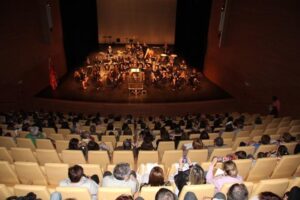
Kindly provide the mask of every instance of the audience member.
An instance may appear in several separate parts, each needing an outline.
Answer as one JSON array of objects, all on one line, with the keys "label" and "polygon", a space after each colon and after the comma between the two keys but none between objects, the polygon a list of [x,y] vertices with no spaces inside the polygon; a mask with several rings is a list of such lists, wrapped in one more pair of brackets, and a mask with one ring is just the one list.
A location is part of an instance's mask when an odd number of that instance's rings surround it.
[{"label": "audience member", "polygon": [[29,128],[30,132],[31,133],[29,133],[24,137],[31,139],[32,142],[35,146],[36,144],[36,139],[43,139],[45,138],[43,134],[40,132],[39,133],[39,128],[35,126]]},{"label": "audience member", "polygon": [[170,190],[165,188],[161,188],[156,194],[155,196],[155,200],[177,200],[177,196],[171,191]]},{"label": "audience member", "polygon": [[68,171],[68,178],[64,180],[59,183],[59,186],[68,187],[83,187],[88,189],[90,193],[91,197],[92,200],[96,200],[98,199],[97,195],[98,191],[98,187],[97,183],[90,179],[84,176],[84,172],[82,167],[78,165],[73,165],[75,166],[70,167]]},{"label": "audience member", "polygon": [[215,185],[215,187],[217,192],[221,191],[222,186],[226,183],[241,183],[243,182],[243,178],[242,177],[238,175],[238,171],[236,165],[233,161],[227,161],[223,163],[223,169],[224,173],[225,174],[214,177],[213,172],[214,167],[216,164],[218,160],[217,158],[214,158],[209,167],[208,171],[206,175],[206,179],[207,183],[211,183],[211,184]]},{"label": "audience member", "polygon": [[133,194],[134,193],[138,191],[138,183],[136,179],[132,174],[132,172],[128,163],[120,163],[116,165],[113,171],[113,174],[109,176],[105,176],[103,179],[102,186],[105,187],[130,187]]},{"label": "audience member", "polygon": [[248,200],[248,191],[245,185],[243,184],[235,183],[237,184],[233,184],[229,189],[227,193],[227,200]]},{"label": "audience member", "polygon": [[142,176],[141,185],[142,183],[141,187],[146,186],[159,186],[170,185],[170,182],[165,182],[164,179],[164,173],[162,168],[158,166],[156,166],[152,168],[149,175],[147,174],[144,175],[146,176]]}]

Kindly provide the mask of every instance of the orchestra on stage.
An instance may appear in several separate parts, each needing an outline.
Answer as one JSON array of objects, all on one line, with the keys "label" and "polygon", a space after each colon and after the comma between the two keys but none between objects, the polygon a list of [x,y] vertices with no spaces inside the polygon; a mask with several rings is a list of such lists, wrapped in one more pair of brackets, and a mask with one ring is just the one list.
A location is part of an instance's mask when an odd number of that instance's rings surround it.
[{"label": "orchestra on stage", "polygon": [[[107,88],[117,88],[125,84],[130,80],[142,81],[146,87],[152,86],[157,88],[168,89],[175,91],[179,91],[188,87],[195,91],[199,89],[202,76],[201,72],[197,71],[196,68],[188,67],[184,60],[179,60],[178,56],[170,51],[167,45],[160,47],[149,47],[145,44],[141,45],[138,41],[137,43],[126,44],[123,48],[119,48],[115,50],[109,45],[107,49],[87,58],[85,65],[74,71],[74,78],[81,86],[85,90],[90,87],[94,87],[98,90],[103,90]],[[133,72],[139,72],[137,73],[131,73]]]}]

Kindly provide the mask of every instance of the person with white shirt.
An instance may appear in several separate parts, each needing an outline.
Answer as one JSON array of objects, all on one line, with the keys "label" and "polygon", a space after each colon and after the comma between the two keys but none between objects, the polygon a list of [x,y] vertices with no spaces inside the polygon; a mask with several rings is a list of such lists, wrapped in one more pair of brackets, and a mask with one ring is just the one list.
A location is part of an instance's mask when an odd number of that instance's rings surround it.
[{"label": "person with white shirt", "polygon": [[66,179],[61,181],[59,184],[59,186],[66,187],[80,187],[87,188],[91,196],[91,199],[93,200],[97,200],[98,198],[98,184],[92,180],[84,176],[83,168],[82,167],[78,165],[73,165],[75,166],[70,167],[68,171],[68,176],[70,177]]}]

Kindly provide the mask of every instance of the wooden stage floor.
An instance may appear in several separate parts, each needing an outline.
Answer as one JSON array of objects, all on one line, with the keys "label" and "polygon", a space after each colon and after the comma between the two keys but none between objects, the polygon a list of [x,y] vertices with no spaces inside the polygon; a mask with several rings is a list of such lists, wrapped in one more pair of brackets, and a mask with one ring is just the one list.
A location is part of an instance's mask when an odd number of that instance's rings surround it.
[{"label": "wooden stage floor", "polygon": [[123,83],[120,87],[112,89],[113,88],[107,88],[99,90],[92,86],[85,90],[82,89],[80,84],[74,80],[73,73],[68,73],[59,83],[58,87],[55,92],[51,90],[50,86],[46,88],[37,94],[36,97],[44,99],[49,99],[64,100],[84,102],[91,102],[114,103],[166,103],[189,102],[198,102],[214,100],[218,100],[231,99],[232,97],[226,92],[220,88],[204,77],[201,79],[200,88],[195,91],[193,91],[191,87],[186,87],[181,90],[173,91],[170,87],[162,88],[158,88],[152,85],[146,87],[146,94],[136,96],[129,93],[127,83]]}]

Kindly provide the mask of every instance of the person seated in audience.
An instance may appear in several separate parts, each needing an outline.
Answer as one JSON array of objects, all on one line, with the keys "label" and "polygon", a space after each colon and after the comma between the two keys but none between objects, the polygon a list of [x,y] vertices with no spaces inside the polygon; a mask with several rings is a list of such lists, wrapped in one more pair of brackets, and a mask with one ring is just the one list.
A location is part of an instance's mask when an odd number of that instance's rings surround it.
[{"label": "person seated in audience", "polygon": [[283,198],[285,200],[298,200],[300,196],[300,187],[295,186],[293,187],[292,187],[290,191],[286,192]]},{"label": "person seated in audience", "polygon": [[275,156],[279,158],[283,157],[281,156],[289,155],[289,153],[287,147],[284,145],[280,145],[277,149]]},{"label": "person seated in audience", "polygon": [[219,192],[215,193],[216,194],[212,197],[214,198],[207,197],[209,198],[204,197],[203,200],[226,200],[226,195],[221,192]]},{"label": "person seated in audience", "polygon": [[221,175],[215,176],[213,175],[213,171],[214,167],[218,161],[218,159],[216,158],[214,158],[211,163],[209,167],[208,171],[206,175],[206,179],[207,183],[209,183],[215,185],[216,192],[222,191],[221,190],[222,186],[226,183],[241,183],[243,182],[243,178],[242,177],[238,175],[238,171],[236,165],[233,161],[230,160],[230,161],[223,162],[223,174]]},{"label": "person seated in audience", "polygon": [[225,144],[224,146],[224,141],[222,137],[220,136],[219,136],[215,138],[214,141],[214,145],[212,146],[208,146],[208,155],[210,156],[215,148],[223,148],[227,146]]},{"label": "person seated in audience", "polygon": [[130,195],[126,195],[124,194],[119,196],[114,200],[134,200],[134,198]]},{"label": "person seated in audience", "polygon": [[31,133],[29,133],[24,137],[31,139],[32,142],[35,146],[36,144],[36,139],[43,139],[45,138],[43,134],[44,133],[39,132],[39,128],[35,126],[29,128],[30,132]]},{"label": "person seated in audience", "polygon": [[254,125],[261,125],[262,124],[262,120],[260,116],[257,116],[255,119],[254,123],[256,124]]},{"label": "person seated in audience", "polygon": [[115,167],[112,175],[106,176],[103,179],[102,183],[102,187],[118,187],[116,188],[125,187],[130,187],[133,194],[138,191],[138,186],[139,184],[137,180],[132,172],[128,163],[120,163],[115,166]]},{"label": "person seated in audience", "polygon": [[288,143],[293,142],[297,139],[296,138],[292,136],[289,132],[284,132],[286,133],[283,133],[280,139],[281,142]]},{"label": "person seated in audience", "polygon": [[283,199],[276,194],[272,192],[264,191],[266,192],[262,192],[255,196],[250,199],[251,200],[281,200]]},{"label": "person seated in audience", "polygon": [[268,135],[262,135],[262,136],[259,142],[250,142],[249,144],[255,147],[256,151],[260,145],[265,145],[270,144],[271,140],[270,136]]},{"label": "person seated in audience", "polygon": [[100,148],[97,142],[93,141],[89,141],[87,145],[87,150],[90,151],[99,151],[100,149]]},{"label": "person seated in audience", "polygon": [[131,139],[127,139],[123,141],[123,145],[121,146],[116,147],[115,150],[132,150],[132,144]]},{"label": "person seated in audience", "polygon": [[68,171],[68,177],[70,177],[66,179],[61,181],[59,184],[59,186],[66,187],[80,187],[87,188],[90,193],[91,197],[92,200],[97,200],[98,198],[98,187],[99,187],[97,183],[91,179],[90,179],[85,176],[84,177],[84,172],[82,167],[78,165],[73,165],[75,166],[70,167]]},{"label": "person seated in audience", "polygon": [[68,147],[68,150],[79,150],[79,140],[77,138],[73,138],[71,139],[70,139]]},{"label": "person seated in audience", "polygon": [[171,191],[170,190],[165,188],[161,188],[160,191],[159,189],[155,196],[155,200],[177,200],[177,196]]},{"label": "person seated in audience", "polygon": [[170,138],[170,136],[167,130],[163,127],[161,130],[160,135],[161,135],[161,139],[158,139],[156,142],[156,147],[158,147],[159,142],[162,141],[172,141]]},{"label": "person seated in audience", "polygon": [[207,131],[206,132],[205,130],[201,132],[200,135],[200,139],[203,140],[208,140],[209,139],[209,135]]},{"label": "person seated in audience", "polygon": [[236,159],[247,159],[247,153],[244,151],[238,151],[234,153],[236,157]]},{"label": "person seated in audience", "polygon": [[192,148],[195,149],[204,149],[204,145],[201,139],[197,138],[198,139],[194,139],[192,144]]},{"label": "person seated in audience", "polygon": [[164,179],[164,173],[162,168],[158,166],[156,166],[152,168],[149,175],[148,174],[144,174],[141,178],[141,180],[140,184],[141,184],[140,188],[144,187],[145,186],[166,186],[170,185],[170,182],[165,182]]},{"label": "person seated in audience", "polygon": [[155,149],[152,142],[154,141],[154,138],[149,131],[142,131],[142,132],[144,136],[143,137],[143,141],[140,147],[139,146],[139,150],[155,150]]},{"label": "person seated in audience", "polygon": [[184,197],[184,200],[198,200],[194,192],[187,192]]},{"label": "person seated in audience", "polygon": [[248,197],[249,193],[245,185],[243,184],[236,183],[232,185],[229,189],[227,193],[227,200],[248,200]]},{"label": "person seated in audience", "polygon": [[183,166],[186,162],[183,157],[183,159],[180,159],[179,164],[178,174],[174,176],[175,183],[177,188],[179,192],[178,194],[178,196],[185,185],[195,185],[204,184],[206,183],[204,170],[203,170],[201,166],[197,164],[193,165],[189,160],[189,166],[190,166],[188,170],[184,171],[183,170]]}]

